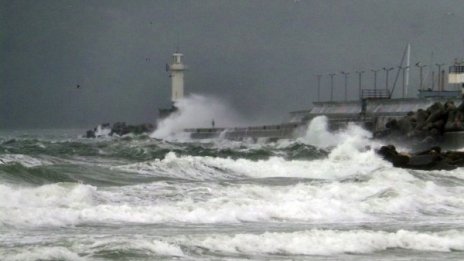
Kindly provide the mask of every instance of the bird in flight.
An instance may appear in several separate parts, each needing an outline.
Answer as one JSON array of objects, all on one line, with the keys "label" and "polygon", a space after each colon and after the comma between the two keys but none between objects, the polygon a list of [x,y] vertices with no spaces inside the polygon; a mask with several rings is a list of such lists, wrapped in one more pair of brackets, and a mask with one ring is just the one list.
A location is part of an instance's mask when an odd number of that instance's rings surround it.
[{"label": "bird in flight", "polygon": [[78,85],[77,83],[76,88],[79,89],[80,87],[79,83]]}]

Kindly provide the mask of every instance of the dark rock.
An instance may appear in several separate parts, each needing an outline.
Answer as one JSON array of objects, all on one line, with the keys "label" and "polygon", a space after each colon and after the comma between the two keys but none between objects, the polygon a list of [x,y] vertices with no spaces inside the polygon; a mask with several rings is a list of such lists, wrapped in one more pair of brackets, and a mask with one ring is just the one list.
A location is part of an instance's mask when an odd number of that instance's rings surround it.
[{"label": "dark rock", "polygon": [[[106,123],[99,125],[100,129],[107,129],[109,132],[109,136],[117,135],[118,136],[123,136],[129,134],[136,134],[136,135],[153,132],[155,128],[154,125],[145,123],[146,124],[132,125],[128,125],[124,122],[117,122],[112,125],[110,123]],[[92,130],[88,130],[86,133],[85,137],[88,138],[95,138],[97,134],[97,131],[98,127],[96,127]]]},{"label": "dark rock", "polygon": [[93,130],[87,130],[85,137],[86,138],[93,138],[97,137],[95,135],[95,131]]},{"label": "dark rock", "polygon": [[456,104],[455,106],[454,101],[447,101],[444,106],[444,107],[446,111],[455,110],[456,108]]},{"label": "dark rock", "polygon": [[457,109],[453,101],[448,101],[444,104],[437,102],[426,109],[420,109],[415,112],[411,112],[407,115],[401,118],[393,118],[387,121],[385,125],[386,129],[375,133],[374,137],[388,140],[397,143],[402,142],[400,143],[406,142],[411,145],[417,144],[424,145],[432,145],[442,139],[444,133],[450,131],[460,131],[464,130],[464,108],[463,103]]},{"label": "dark rock", "polygon": [[395,147],[392,145],[386,145],[388,146],[383,146],[376,152],[380,155],[386,160],[392,163],[396,167],[411,169],[428,170],[449,170],[464,166],[464,152],[457,152],[451,151],[442,153],[440,147],[433,147],[427,150],[416,153],[409,154],[397,152]]}]

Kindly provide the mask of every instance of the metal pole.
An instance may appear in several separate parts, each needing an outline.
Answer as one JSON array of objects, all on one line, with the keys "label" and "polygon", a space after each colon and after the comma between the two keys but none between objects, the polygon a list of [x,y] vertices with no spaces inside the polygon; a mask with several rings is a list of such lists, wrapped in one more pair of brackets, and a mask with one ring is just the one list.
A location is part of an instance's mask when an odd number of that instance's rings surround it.
[{"label": "metal pole", "polygon": [[427,66],[428,65],[422,65],[419,61],[417,64],[416,62],[416,66],[419,68],[420,72],[420,85],[419,90],[423,90],[423,68]]},{"label": "metal pole", "polygon": [[333,97],[334,81],[334,76],[337,74],[333,73],[328,75],[331,77],[331,88],[330,97],[330,101],[333,101]]},{"label": "metal pole", "polygon": [[441,91],[444,91],[445,81],[445,70],[442,70],[441,73]]},{"label": "metal pole", "polygon": [[341,74],[343,74],[345,79],[345,86],[344,84],[345,90],[344,90],[345,92],[345,101],[347,101],[347,88],[348,76],[350,73],[342,71]]},{"label": "metal pole", "polygon": [[406,87],[405,89],[406,81],[406,75],[407,71],[409,68],[409,66],[403,67],[400,66],[399,68],[402,69],[403,74],[402,79],[403,77],[402,90],[402,98],[405,98],[405,93]]},{"label": "metal pole", "polygon": [[390,71],[394,69],[393,67],[389,68],[385,68],[385,66],[383,69],[386,73],[386,85],[385,89],[388,91],[389,90],[389,86],[388,82],[389,78],[389,71]]},{"label": "metal pole", "polygon": [[441,84],[441,67],[445,64],[443,63],[439,64],[436,64],[437,68],[438,66],[437,82],[437,84],[438,82],[437,87],[439,91],[443,91],[443,87],[442,89],[443,86]]},{"label": "metal pole", "polygon": [[318,74],[320,75],[317,75],[317,101],[320,102],[320,87],[321,79],[322,75]]},{"label": "metal pole", "polygon": [[[432,79],[432,83],[431,90],[433,91],[435,88],[435,73],[436,72],[432,71],[432,76],[431,74]],[[437,87],[438,87],[439,90],[439,82]],[[439,76],[438,77],[439,79]]]},{"label": "metal pole", "polygon": [[371,70],[374,74],[374,90],[378,89],[377,88],[377,72],[380,70],[375,70],[371,69]]},{"label": "metal pole", "polygon": [[363,71],[356,71],[356,72],[358,75],[358,85],[359,83],[358,89],[358,93],[359,97],[361,97],[362,83],[362,74],[365,72]]}]

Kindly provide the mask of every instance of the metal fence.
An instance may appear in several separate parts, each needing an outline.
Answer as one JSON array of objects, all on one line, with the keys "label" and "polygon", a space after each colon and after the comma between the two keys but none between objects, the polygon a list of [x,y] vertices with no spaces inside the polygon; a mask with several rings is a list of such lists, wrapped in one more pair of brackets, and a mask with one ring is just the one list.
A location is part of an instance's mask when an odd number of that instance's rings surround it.
[{"label": "metal fence", "polygon": [[363,89],[361,93],[361,98],[364,99],[385,99],[390,98],[390,93],[388,89]]}]

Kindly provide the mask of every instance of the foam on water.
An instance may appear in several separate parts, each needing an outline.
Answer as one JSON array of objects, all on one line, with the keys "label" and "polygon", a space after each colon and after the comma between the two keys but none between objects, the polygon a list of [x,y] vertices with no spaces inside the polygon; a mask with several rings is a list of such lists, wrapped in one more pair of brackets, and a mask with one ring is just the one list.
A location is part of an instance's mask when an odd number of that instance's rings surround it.
[{"label": "foam on water", "polygon": [[[356,257],[377,257],[398,249],[408,257],[417,253],[428,255],[434,252],[464,251],[464,233],[461,228],[464,217],[464,180],[461,169],[449,171],[414,171],[395,168],[389,163],[381,159],[373,150],[377,145],[366,131],[354,125],[337,132],[328,132],[325,118],[317,118],[309,125],[307,135],[297,141],[281,141],[274,143],[251,143],[220,140],[209,144],[173,143],[151,139],[117,139],[100,142],[23,142],[11,141],[2,145],[0,170],[4,173],[0,180],[0,253],[1,260],[59,260],[196,258],[287,258],[292,259],[302,255],[348,255]],[[293,152],[302,149],[309,152],[302,157],[291,157]],[[45,182],[30,182],[30,176],[44,177]],[[313,148],[310,144],[323,148],[324,153],[313,152]],[[77,179],[91,184],[76,183]]]},{"label": "foam on water", "polygon": [[1,257],[2,255],[2,260],[9,261],[25,261],[48,260],[58,260],[81,261],[88,259],[81,257],[76,253],[65,247],[57,246],[55,247],[31,247],[23,248],[19,250],[15,251],[0,251]]},{"label": "foam on water", "polygon": [[112,129],[108,127],[104,128],[103,129],[102,125],[98,125],[96,130],[95,132],[95,136],[99,138],[109,138],[110,136],[111,130]]},{"label": "foam on water", "polygon": [[323,116],[319,116],[313,119],[312,119],[307,128],[305,135],[297,140],[307,144],[309,144],[318,147],[326,148],[329,147],[340,147],[340,145],[346,145],[348,144],[354,147],[349,149],[358,149],[363,146],[375,144],[371,139],[373,135],[368,131],[353,123],[349,123],[346,128],[333,132],[329,131],[328,125],[328,121],[327,117]]},{"label": "foam on water", "polygon": [[[391,165],[378,157],[373,150],[366,147],[373,147],[377,144],[370,140],[370,133],[355,125],[349,125],[346,130],[333,134],[327,130],[327,119],[319,116],[310,123],[306,136],[298,141],[307,144],[323,146],[321,142],[325,140],[324,147],[336,146],[331,151],[328,158],[321,160],[308,161],[304,160],[287,160],[282,157],[272,157],[267,160],[252,161],[245,159],[238,159],[190,156],[177,156],[173,153],[168,153],[164,159],[117,167],[123,170],[156,175],[166,175],[170,177],[190,179],[214,179],[227,178],[234,175],[241,177],[263,178],[268,177],[292,177],[326,179],[330,179],[369,173],[376,169]],[[289,147],[295,143],[277,143],[277,148]]]},{"label": "foam on water", "polygon": [[[422,231],[405,230],[385,231],[359,229],[353,230],[312,229],[292,232],[236,233],[197,233],[185,235],[145,236],[137,235],[93,236],[77,235],[75,239],[81,238],[85,239],[77,243],[54,247],[46,246],[29,246],[22,248],[13,248],[0,250],[3,260],[90,260],[114,256],[115,252],[119,258],[149,257],[192,258],[206,252],[211,257],[267,257],[275,255],[279,257],[300,255],[325,256],[345,254],[362,255],[394,249],[401,249],[407,251],[439,252],[464,251],[464,232],[460,230]],[[65,239],[58,237],[50,239],[44,239],[47,244],[70,240],[69,236]]]},{"label": "foam on water", "polygon": [[[272,157],[266,160],[262,160],[254,161],[246,159],[238,159],[191,156],[177,156],[173,153],[168,153],[163,160],[157,160],[120,166],[116,168],[126,171],[131,171],[148,175],[159,175],[176,178],[204,180],[213,179],[230,179],[247,177],[254,178],[283,177],[293,177],[319,179],[330,179],[346,177],[369,173],[378,168],[389,166],[389,164],[377,157],[373,151],[367,151],[360,153],[343,153],[342,149],[335,150],[330,154],[328,159],[310,161],[298,160],[287,160],[281,157]],[[353,165],[352,161],[356,161]]]},{"label": "foam on water", "polygon": [[161,240],[151,239],[147,240],[142,237],[130,239],[128,239],[117,237],[119,238],[107,239],[99,240],[91,245],[94,253],[93,254],[101,252],[137,252],[135,251],[149,252],[149,254],[153,254],[159,256],[181,257],[185,255],[182,250],[178,245],[166,242]]},{"label": "foam on water", "polygon": [[423,232],[401,230],[394,232],[359,230],[346,231],[328,230],[319,230],[300,231],[291,233],[270,233],[256,234],[216,235],[207,237],[203,239],[185,239],[197,245],[219,253],[256,255],[261,254],[298,255],[330,255],[344,253],[353,253],[358,254],[371,253],[393,248],[399,248],[408,250],[435,251],[447,252],[452,251],[464,251],[464,233],[461,231]]},{"label": "foam on water", "polygon": [[212,126],[212,121],[215,120],[215,127],[230,127],[243,124],[244,122],[233,110],[231,106],[228,106],[226,102],[214,97],[210,97],[192,94],[176,102],[175,105],[179,110],[159,122],[157,128],[150,137],[155,138],[182,141],[190,141],[189,135],[183,132],[184,129],[189,128],[207,128]]},{"label": "foam on water", "polygon": [[[283,222],[347,222],[380,220],[399,217],[418,218],[445,216],[462,219],[464,212],[463,187],[435,183],[402,169],[395,168],[375,154],[374,150],[365,147],[374,145],[365,131],[353,125],[348,127],[347,131],[333,134],[337,144],[325,159],[309,160],[290,160],[275,156],[264,160],[236,159],[205,156],[179,156],[171,152],[166,154],[165,158],[111,167],[114,170],[130,172],[134,175],[151,176],[180,179],[185,182],[157,182],[120,187],[98,188],[83,184],[59,183],[30,188],[0,185],[0,205],[5,211],[0,212],[0,223],[9,226],[62,226],[97,223],[161,223],[165,222],[200,223]],[[277,178],[293,178],[294,182],[271,185],[266,180]],[[310,132],[303,141],[311,143]],[[458,173],[446,172],[445,175],[455,175],[458,180]],[[324,128],[319,128],[321,133],[328,131]]]},{"label": "foam on water", "polygon": [[0,226],[4,225],[23,226],[57,226],[72,225],[78,223],[80,219],[80,211],[84,211],[88,207],[94,205],[94,197],[96,193],[96,188],[88,185],[73,184],[67,183],[58,183],[32,188],[13,187],[5,185],[0,185],[0,222]]},{"label": "foam on water", "polygon": [[88,185],[62,183],[30,188],[11,187],[2,185],[0,189],[0,206],[4,211],[0,211],[0,226],[64,226],[81,224],[136,223],[156,224],[168,222],[193,223],[287,222],[304,222],[317,223],[381,221],[398,218],[421,219],[432,217],[441,217],[464,218],[463,188],[459,186],[451,187],[441,186],[429,181],[419,179],[405,171],[397,171],[389,166],[375,171],[349,177],[344,176],[339,179],[335,177],[330,180],[302,180],[288,184],[277,185],[224,182],[204,182],[186,183],[158,182],[121,187],[97,188]]},{"label": "foam on water", "polygon": [[27,155],[17,154],[0,154],[0,165],[11,164],[16,163],[29,168],[54,164],[50,161],[46,160],[32,157]]}]

